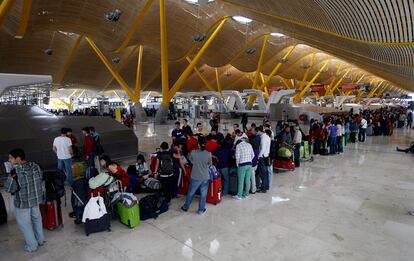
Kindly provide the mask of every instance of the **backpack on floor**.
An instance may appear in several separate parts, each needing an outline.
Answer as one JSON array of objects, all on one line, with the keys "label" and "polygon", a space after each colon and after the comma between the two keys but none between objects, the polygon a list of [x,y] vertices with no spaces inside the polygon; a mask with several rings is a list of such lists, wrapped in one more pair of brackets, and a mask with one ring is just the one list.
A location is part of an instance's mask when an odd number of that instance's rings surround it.
[{"label": "backpack on floor", "polygon": [[139,201],[140,213],[140,219],[143,220],[151,219],[151,218],[155,219],[161,214],[167,211],[168,211],[168,204],[165,200],[165,199],[160,196],[155,194],[156,195],[149,195],[143,198]]},{"label": "backpack on floor", "polygon": [[58,200],[64,196],[65,196],[65,183],[66,177],[65,173],[61,170],[57,169],[56,171],[45,171],[43,174],[43,178],[45,182],[45,184],[46,196],[47,200]]}]

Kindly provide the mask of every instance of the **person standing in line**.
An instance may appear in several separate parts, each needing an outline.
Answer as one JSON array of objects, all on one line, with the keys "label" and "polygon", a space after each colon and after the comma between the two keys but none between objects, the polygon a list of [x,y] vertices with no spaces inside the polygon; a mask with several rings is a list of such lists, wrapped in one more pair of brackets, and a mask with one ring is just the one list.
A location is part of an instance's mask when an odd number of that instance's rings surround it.
[{"label": "person standing in line", "polygon": [[248,117],[246,113],[245,112],[242,116],[241,122],[243,130],[243,132],[245,132],[246,134],[247,130]]},{"label": "person standing in line", "polygon": [[232,150],[231,145],[228,144],[225,139],[219,139],[218,141],[219,147],[213,151],[213,157],[216,159],[217,163],[217,169],[220,171],[223,183],[223,196],[224,196],[228,195],[229,187],[229,173],[230,163],[232,156]]},{"label": "person standing in line", "polygon": [[184,135],[189,136],[187,135],[192,135],[193,133],[191,128],[188,124],[188,120],[187,119],[183,119],[183,124],[182,131]]},{"label": "person standing in line", "polygon": [[193,166],[192,169],[192,173],[190,183],[189,191],[186,197],[186,200],[184,204],[181,208],[183,211],[187,212],[190,206],[195,193],[200,188],[200,197],[199,201],[198,214],[204,214],[206,211],[205,204],[206,206],[206,199],[210,177],[209,170],[209,166],[212,165],[212,157],[211,153],[205,150],[205,138],[201,135],[198,140],[199,145],[200,149],[191,152],[189,159]]},{"label": "person standing in line", "polygon": [[233,196],[237,201],[243,198],[248,198],[249,194],[250,186],[250,181],[252,173],[252,161],[254,157],[254,152],[252,146],[247,142],[248,140],[247,138],[243,138],[237,142],[236,145],[235,157],[236,161],[238,180],[238,186],[237,195]]},{"label": "person standing in line", "polygon": [[258,170],[260,174],[261,181],[261,188],[256,192],[262,193],[266,193],[269,188],[269,175],[270,175],[268,170],[269,160],[270,147],[271,141],[269,136],[265,134],[265,133],[262,126],[256,128],[257,135],[260,137],[260,149],[258,163]]},{"label": "person standing in line", "polygon": [[100,134],[96,132],[95,127],[92,126],[88,128],[90,129],[90,134],[94,140],[96,142],[100,144],[101,140],[100,139]]},{"label": "person standing in line", "polygon": [[338,129],[336,125],[335,124],[331,124],[331,122],[328,122],[327,131],[328,129],[328,138],[330,150],[330,154],[332,155],[336,154],[336,146],[337,148],[336,140],[338,133]]},{"label": "person standing in line", "polygon": [[336,141],[337,151],[335,151],[339,154],[343,153],[343,139],[345,134],[344,131],[344,127],[342,122],[339,118],[336,122],[337,130],[337,136]]},{"label": "person standing in line", "polygon": [[412,128],[413,118],[413,113],[411,109],[408,109],[407,114],[407,128],[411,129]]},{"label": "person standing in line", "polygon": [[44,244],[44,237],[42,223],[42,218],[39,207],[40,203],[44,202],[44,191],[42,170],[37,163],[26,161],[25,152],[21,149],[15,149],[9,152],[9,162],[14,166],[5,184],[6,191],[15,195],[14,202],[16,221],[25,239],[26,243],[25,250],[28,252],[33,252],[35,251]]},{"label": "person standing in line", "polygon": [[90,131],[89,127],[85,127],[81,129],[84,136],[83,155],[84,159],[87,161],[88,165],[88,167],[95,167],[95,163],[94,144],[94,140],[90,133]]},{"label": "person standing in line", "polygon": [[260,138],[257,134],[255,129],[253,129],[252,131],[251,129],[251,134],[249,137],[249,143],[251,144],[255,155],[252,161],[252,165],[251,184],[251,193],[254,194],[255,194],[257,189],[256,178],[257,171],[258,165],[258,158],[260,150]]},{"label": "person standing in line", "polygon": [[360,126],[359,131],[360,129],[359,136],[359,141],[361,142],[365,142],[366,136],[366,131],[368,123],[366,119],[364,118],[366,117],[362,117],[360,124]]},{"label": "person standing in line", "polygon": [[302,141],[302,133],[298,125],[295,125],[294,130],[293,145],[294,143],[294,159],[295,167],[300,167],[300,149]]},{"label": "person standing in line", "polygon": [[71,139],[67,136],[67,128],[62,128],[61,131],[61,135],[55,138],[53,142],[53,150],[57,156],[57,169],[61,170],[61,171],[65,172],[68,185],[71,186],[73,181],[72,176],[72,158],[73,152],[72,147],[72,143]]},{"label": "person standing in line", "polygon": [[[270,148],[269,150],[269,163],[267,167],[268,168],[269,180],[269,189],[272,185],[273,177],[273,162],[271,158],[270,157]],[[267,136],[269,136],[270,140],[271,143],[273,135],[273,134],[271,130],[267,128],[264,130]],[[268,125],[270,124],[265,124]]]},{"label": "person standing in line", "polygon": [[171,136],[172,136],[172,140],[174,143],[174,141],[179,139],[183,136],[183,132],[181,128],[180,123],[181,122],[177,121],[175,123],[175,127],[172,131]]},{"label": "person standing in line", "polygon": [[162,142],[160,146],[161,151],[157,153],[157,160],[155,165],[155,169],[154,173],[159,173],[159,179],[162,185],[163,194],[164,194],[166,202],[169,204],[177,189],[178,184],[177,180],[175,176],[176,174],[174,171],[173,155],[169,149],[169,146],[167,142]]}]

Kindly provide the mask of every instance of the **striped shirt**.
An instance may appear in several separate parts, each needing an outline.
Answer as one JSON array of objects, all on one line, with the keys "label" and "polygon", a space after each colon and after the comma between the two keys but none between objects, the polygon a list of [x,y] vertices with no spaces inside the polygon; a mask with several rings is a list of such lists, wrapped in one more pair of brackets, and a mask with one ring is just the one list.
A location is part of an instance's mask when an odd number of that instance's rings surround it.
[{"label": "striped shirt", "polygon": [[[17,174],[17,178],[20,186],[20,190],[15,193],[14,206],[17,208],[29,208],[37,206],[44,201],[44,189],[42,177],[42,172],[40,168],[36,163],[32,162],[27,162],[16,166],[15,169]],[[5,185],[6,191],[12,193],[17,190],[17,185],[15,180],[9,175]]]}]

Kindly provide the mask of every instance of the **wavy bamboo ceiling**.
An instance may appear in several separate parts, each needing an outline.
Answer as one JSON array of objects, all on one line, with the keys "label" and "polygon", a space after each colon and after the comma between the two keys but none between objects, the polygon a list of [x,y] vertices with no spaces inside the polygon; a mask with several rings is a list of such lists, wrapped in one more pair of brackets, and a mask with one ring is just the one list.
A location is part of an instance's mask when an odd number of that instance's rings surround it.
[{"label": "wavy bamboo ceiling", "polygon": [[[264,57],[262,70],[265,79],[292,47],[296,46],[275,76],[270,80],[268,87],[287,86],[283,79],[289,79],[291,86],[299,86],[302,80],[310,81],[326,61],[330,62],[316,82],[330,84],[335,77],[336,81],[349,70],[348,74],[344,77],[343,84],[355,82],[364,75],[363,82],[386,80],[387,86],[395,86],[414,91],[411,83],[414,79],[414,48],[413,44],[414,26],[414,1],[392,0],[387,1],[367,0],[222,0],[199,5],[180,0],[167,0],[166,5],[170,86],[174,83],[188,64],[185,57],[193,57],[201,45],[193,40],[193,36],[205,33],[208,37],[222,17],[239,15],[254,19],[250,24],[242,24],[230,18],[202,58],[198,67],[211,86],[216,87],[216,68],[223,89],[241,89],[251,88],[264,37],[268,33],[282,33],[286,36],[270,36]],[[113,63],[127,83],[134,87],[138,52],[136,46],[144,45],[142,85],[143,90],[161,90],[160,57],[159,10],[158,0],[154,1],[125,48],[119,52],[115,52],[122,44],[135,20],[148,1],[140,0],[33,0],[29,15],[27,30],[22,39],[14,37],[19,33],[24,0],[16,0],[0,32],[0,72],[40,74],[51,74],[57,82],[64,76],[62,81],[73,86],[97,90],[120,88],[116,81],[111,81],[112,76],[84,39],[80,40],[79,47],[66,73],[62,72],[79,35],[90,36],[109,60],[119,57],[119,63]],[[191,74],[181,91],[207,90],[206,86],[197,74]],[[122,14],[118,22],[108,22],[104,15],[116,9],[122,10]],[[49,48],[53,49],[53,55],[48,56],[43,51]],[[249,55],[245,50],[253,50]]]}]

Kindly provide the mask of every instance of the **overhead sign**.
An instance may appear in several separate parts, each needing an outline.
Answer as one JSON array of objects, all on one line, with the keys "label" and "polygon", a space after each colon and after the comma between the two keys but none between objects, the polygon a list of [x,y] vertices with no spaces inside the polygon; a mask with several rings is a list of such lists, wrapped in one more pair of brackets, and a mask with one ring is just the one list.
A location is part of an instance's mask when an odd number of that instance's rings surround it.
[{"label": "overhead sign", "polygon": [[325,91],[324,85],[313,85],[311,88],[311,92],[318,92]]},{"label": "overhead sign", "polygon": [[401,98],[401,93],[393,92],[387,92],[383,94],[383,97],[388,98]]},{"label": "overhead sign", "polygon": [[358,85],[354,84],[350,85],[344,85],[339,87],[340,90],[348,91],[351,90],[356,90],[358,87]]}]

